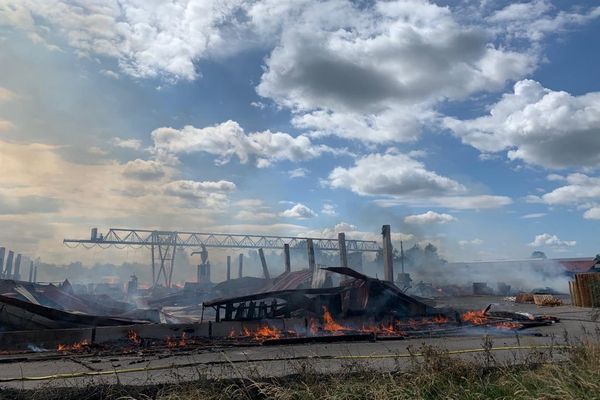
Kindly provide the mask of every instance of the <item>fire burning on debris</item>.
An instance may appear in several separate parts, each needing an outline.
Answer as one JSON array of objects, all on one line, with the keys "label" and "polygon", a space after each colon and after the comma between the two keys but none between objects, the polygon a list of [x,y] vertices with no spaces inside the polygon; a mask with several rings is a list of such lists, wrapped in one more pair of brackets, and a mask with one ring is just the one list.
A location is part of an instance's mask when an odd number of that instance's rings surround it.
[{"label": "fire burning on debris", "polygon": [[488,323],[488,319],[486,315],[484,310],[476,310],[472,311],[468,311],[461,315],[463,322],[468,322],[474,325],[482,325]]},{"label": "fire burning on debris", "polygon": [[513,330],[517,330],[522,328],[523,326],[522,324],[515,322],[507,321],[503,321],[505,322],[500,322],[496,324],[495,325],[496,328],[500,329]]},{"label": "fire burning on debris", "polygon": [[263,325],[253,333],[253,337],[257,339],[277,339],[281,337],[281,332],[276,328],[272,328],[267,325]]},{"label": "fire burning on debris", "polygon": [[73,344],[58,344],[57,349],[57,350],[61,352],[70,351],[81,351],[90,347],[91,343],[86,339],[85,339],[81,341]]},{"label": "fire burning on debris", "polygon": [[184,347],[187,345],[187,333],[183,332],[181,337],[178,339],[174,337],[167,336],[164,341],[167,348],[171,348]]},{"label": "fire burning on debris", "polygon": [[432,322],[435,324],[445,324],[449,322],[449,318],[445,316],[441,315],[437,315],[439,316],[435,316],[432,318]]},{"label": "fire burning on debris", "polygon": [[128,333],[128,339],[135,345],[140,345],[141,343],[141,339],[138,333],[134,330],[129,330]]},{"label": "fire burning on debris", "polygon": [[342,331],[349,330],[349,328],[347,328],[336,322],[329,311],[326,307],[323,307],[323,330],[327,331],[328,332],[338,332]]},{"label": "fire burning on debris", "polygon": [[386,336],[404,336],[407,334],[399,329],[399,327],[391,323],[387,324],[371,325],[363,325],[360,330],[360,332],[365,333],[372,333],[377,335]]}]

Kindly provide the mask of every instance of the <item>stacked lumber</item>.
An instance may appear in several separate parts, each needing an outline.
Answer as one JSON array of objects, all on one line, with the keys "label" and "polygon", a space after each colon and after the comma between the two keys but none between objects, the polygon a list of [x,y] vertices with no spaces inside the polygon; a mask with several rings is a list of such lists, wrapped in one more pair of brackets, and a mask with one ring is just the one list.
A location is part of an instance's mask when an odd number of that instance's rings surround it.
[{"label": "stacked lumber", "polygon": [[531,293],[518,293],[515,300],[518,303],[534,303],[534,295]]},{"label": "stacked lumber", "polygon": [[534,303],[539,306],[559,306],[563,304],[561,299],[549,294],[535,294],[533,295],[534,301]]},{"label": "stacked lumber", "polygon": [[580,273],[575,275],[575,281],[568,282],[571,296],[571,301],[573,305],[581,307],[600,307],[600,273]]}]

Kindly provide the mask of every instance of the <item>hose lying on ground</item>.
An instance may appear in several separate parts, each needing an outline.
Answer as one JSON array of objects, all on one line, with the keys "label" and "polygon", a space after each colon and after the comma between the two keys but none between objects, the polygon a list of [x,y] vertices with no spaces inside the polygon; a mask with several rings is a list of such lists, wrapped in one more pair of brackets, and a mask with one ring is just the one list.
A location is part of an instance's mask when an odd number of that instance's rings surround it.
[{"label": "hose lying on ground", "polygon": [[[285,361],[318,360],[340,360],[391,359],[417,357],[423,356],[423,353],[405,353],[403,354],[384,354],[362,355],[343,355],[337,356],[315,355],[300,356],[277,358],[248,359],[232,360],[221,360],[198,362],[143,367],[123,369],[117,369],[97,371],[86,371],[70,373],[56,374],[44,376],[27,376],[4,378],[0,378],[0,383],[4,383],[20,381],[38,381],[68,379],[84,377],[112,375],[141,372],[208,366],[247,363],[278,362]],[[450,355],[460,354],[515,350],[532,350],[561,349],[570,349],[572,346],[564,345],[545,345],[533,346],[507,346],[493,347],[488,349],[480,348],[456,350],[444,352]]]}]

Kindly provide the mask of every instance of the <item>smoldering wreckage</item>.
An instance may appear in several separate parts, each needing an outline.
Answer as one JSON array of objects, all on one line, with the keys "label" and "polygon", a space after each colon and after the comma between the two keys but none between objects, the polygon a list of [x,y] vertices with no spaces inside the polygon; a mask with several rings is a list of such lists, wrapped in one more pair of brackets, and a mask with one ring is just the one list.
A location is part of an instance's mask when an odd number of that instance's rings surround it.
[{"label": "smoldering wreckage", "polygon": [[[347,241],[343,233],[336,239],[261,238],[258,244],[264,273],[264,278],[242,277],[242,259],[240,255],[239,278],[231,279],[230,263],[228,259],[227,280],[218,284],[211,284],[207,247],[221,245],[218,239],[201,239],[197,236],[175,237],[199,251],[201,263],[198,267],[198,282],[188,283],[182,288],[169,288],[156,284],[148,289],[140,289],[134,276],[128,285],[129,301],[119,301],[105,293],[81,293],[67,280],[59,284],[44,284],[22,281],[6,275],[0,282],[0,353],[7,355],[40,352],[68,355],[77,352],[99,352],[154,351],[158,349],[203,348],[244,345],[259,346],[315,342],[400,340],[420,336],[448,335],[473,329],[483,329],[508,332],[558,323],[560,319],[550,316],[494,310],[491,305],[483,309],[473,310],[437,306],[434,299],[406,294],[406,279],[411,280],[404,271],[397,276],[405,282],[394,282],[390,225],[384,225],[382,232],[382,247],[385,279],[381,280],[366,275],[348,266],[348,248],[355,250],[363,246],[380,246],[376,243]],[[95,244],[111,244],[118,240],[144,244],[146,240],[159,240],[158,244],[151,243],[154,262],[154,251],[160,252],[158,276],[168,280],[170,255],[174,253],[175,241],[165,250],[164,232],[149,231],[145,237],[139,233],[117,238],[112,231],[99,237],[94,230],[90,240],[80,241]],[[285,273],[271,278],[261,247],[274,248],[278,246],[284,250]],[[340,252],[340,266],[320,267],[315,264],[314,249],[316,243],[319,248]],[[290,246],[305,246],[308,253],[308,268],[292,271],[289,258]],[[241,247],[251,239],[246,235],[241,242],[226,242]]]}]

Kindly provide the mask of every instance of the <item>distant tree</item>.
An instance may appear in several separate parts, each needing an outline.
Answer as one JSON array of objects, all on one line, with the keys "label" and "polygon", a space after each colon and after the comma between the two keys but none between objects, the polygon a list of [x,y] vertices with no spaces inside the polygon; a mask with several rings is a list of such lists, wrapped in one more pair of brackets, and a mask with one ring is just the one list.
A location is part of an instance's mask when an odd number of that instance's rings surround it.
[{"label": "distant tree", "polygon": [[[416,244],[404,251],[404,259],[405,267],[409,268],[413,267],[417,268],[423,266],[423,267],[435,265],[435,266],[445,264],[447,261],[440,257],[437,249],[433,244],[429,243],[424,248]],[[393,257],[394,263],[398,265],[401,261],[401,254],[398,248],[394,247],[393,252]],[[376,253],[375,263],[382,265],[383,263],[383,252],[381,249]]]},{"label": "distant tree", "polygon": [[531,258],[538,259],[547,259],[547,257],[544,252],[540,251],[535,251],[531,253]]}]

